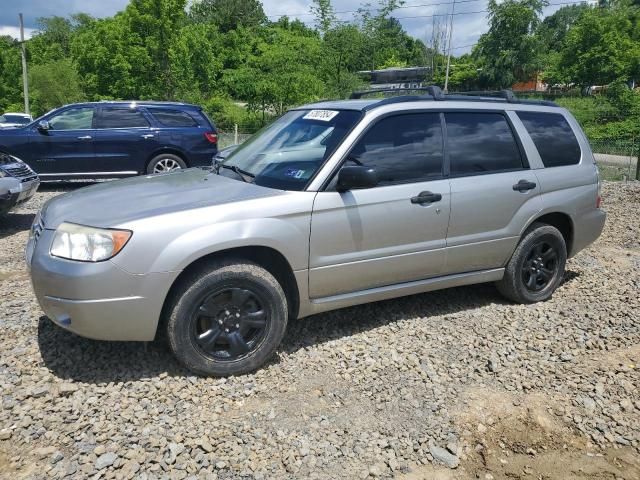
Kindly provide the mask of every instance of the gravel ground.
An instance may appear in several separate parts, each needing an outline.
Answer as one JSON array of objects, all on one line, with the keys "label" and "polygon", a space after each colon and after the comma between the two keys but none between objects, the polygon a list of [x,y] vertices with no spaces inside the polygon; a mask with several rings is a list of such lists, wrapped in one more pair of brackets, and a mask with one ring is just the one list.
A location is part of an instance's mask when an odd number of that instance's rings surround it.
[{"label": "gravel ground", "polygon": [[453,289],[337,311],[293,322],[275,360],[255,374],[227,379],[196,378],[179,367],[162,344],[96,342],[80,338],[57,328],[44,317],[32,294],[21,256],[35,209],[61,191],[49,186],[28,204],[0,222],[0,478],[209,478],[230,479],[395,477],[404,479],[529,478],[640,479],[640,183],[605,183],[603,194],[609,222],[599,242],[569,261],[565,281],[550,302],[527,306],[507,304],[490,285]]}]

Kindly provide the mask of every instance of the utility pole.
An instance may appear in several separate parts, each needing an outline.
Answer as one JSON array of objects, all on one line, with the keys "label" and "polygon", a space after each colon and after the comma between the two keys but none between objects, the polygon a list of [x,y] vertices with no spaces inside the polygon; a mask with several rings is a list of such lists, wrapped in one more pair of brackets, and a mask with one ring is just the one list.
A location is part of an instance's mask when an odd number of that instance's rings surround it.
[{"label": "utility pole", "polygon": [[451,46],[453,26],[453,21],[455,13],[455,8],[456,0],[453,0],[451,17],[450,21],[449,32],[448,45],[447,64],[446,69],[444,89],[444,93],[448,93],[448,85],[450,65],[451,51]]},{"label": "utility pole", "polygon": [[20,32],[21,52],[22,61],[23,83],[24,103],[25,113],[30,114],[29,100],[28,79],[25,42],[24,35],[23,13],[19,13]]},{"label": "utility pole", "polygon": [[636,167],[635,178],[636,180],[640,180],[640,143],[637,145],[638,147],[636,162]]}]

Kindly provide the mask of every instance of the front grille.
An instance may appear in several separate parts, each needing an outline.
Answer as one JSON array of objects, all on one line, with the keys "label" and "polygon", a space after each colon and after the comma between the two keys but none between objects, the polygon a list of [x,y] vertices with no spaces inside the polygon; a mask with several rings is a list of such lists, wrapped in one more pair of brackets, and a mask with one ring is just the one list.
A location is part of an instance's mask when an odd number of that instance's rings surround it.
[{"label": "front grille", "polygon": [[31,168],[25,164],[11,164],[3,167],[4,171],[14,177],[18,178],[22,180],[22,182],[29,181],[37,176],[35,172]]}]

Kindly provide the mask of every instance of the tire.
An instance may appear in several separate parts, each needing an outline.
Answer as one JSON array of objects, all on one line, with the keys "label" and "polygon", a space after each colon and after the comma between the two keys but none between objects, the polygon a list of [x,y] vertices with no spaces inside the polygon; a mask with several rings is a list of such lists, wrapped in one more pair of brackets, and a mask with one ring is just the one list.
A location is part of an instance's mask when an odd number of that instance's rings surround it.
[{"label": "tire", "polygon": [[534,223],[526,231],[506,267],[503,279],[497,283],[497,287],[501,294],[513,302],[526,304],[548,300],[563,279],[567,257],[566,243],[560,231],[554,227],[543,223]]},{"label": "tire", "polygon": [[187,168],[185,161],[177,155],[167,153],[163,153],[156,156],[151,160],[147,166],[147,174],[161,173],[165,173]]},{"label": "tire", "polygon": [[256,370],[266,362],[280,344],[286,329],[288,313],[287,300],[281,285],[269,272],[257,265],[241,260],[210,263],[186,279],[173,295],[169,305],[166,333],[169,346],[178,361],[191,371],[207,376],[224,376],[244,374]]}]

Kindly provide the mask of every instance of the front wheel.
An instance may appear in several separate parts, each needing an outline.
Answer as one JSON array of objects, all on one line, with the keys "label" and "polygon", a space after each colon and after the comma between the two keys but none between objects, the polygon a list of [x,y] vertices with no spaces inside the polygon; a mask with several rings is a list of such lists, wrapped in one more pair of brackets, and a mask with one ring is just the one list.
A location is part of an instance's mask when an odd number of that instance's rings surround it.
[{"label": "front wheel", "polygon": [[213,262],[184,281],[174,298],[168,311],[167,334],[170,347],[177,359],[190,370],[203,375],[224,376],[248,373],[262,366],[274,352],[283,338],[287,322],[287,301],[281,285],[269,272],[257,265],[242,261],[232,262]]},{"label": "front wheel", "polygon": [[163,153],[153,158],[149,163],[147,167],[147,174],[165,173],[187,168],[186,163],[178,156],[173,154]]},{"label": "front wheel", "polygon": [[506,267],[503,279],[497,283],[498,289],[503,296],[517,303],[533,303],[549,299],[562,280],[564,274],[567,255],[566,243],[561,233],[555,227],[540,223],[535,223],[527,230]]}]

